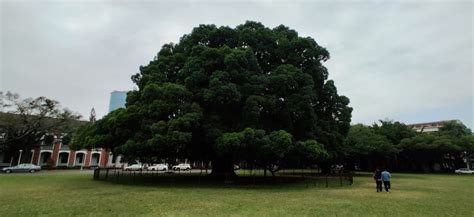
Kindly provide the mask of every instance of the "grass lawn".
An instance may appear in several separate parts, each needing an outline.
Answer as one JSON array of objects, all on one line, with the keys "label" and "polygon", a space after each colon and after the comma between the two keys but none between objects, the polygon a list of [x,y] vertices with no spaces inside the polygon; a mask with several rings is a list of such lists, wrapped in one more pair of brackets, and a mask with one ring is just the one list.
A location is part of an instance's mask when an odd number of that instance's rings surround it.
[{"label": "grass lawn", "polygon": [[175,186],[140,186],[116,184],[92,180],[91,174],[67,174],[54,173],[50,174],[18,175],[0,175],[0,216],[70,216],[74,215],[89,216],[316,216],[465,216],[474,216],[474,176],[418,174],[392,174],[392,193],[376,193],[373,181],[370,176],[355,176],[353,186],[335,187],[261,187],[263,188],[209,186],[205,187]]}]

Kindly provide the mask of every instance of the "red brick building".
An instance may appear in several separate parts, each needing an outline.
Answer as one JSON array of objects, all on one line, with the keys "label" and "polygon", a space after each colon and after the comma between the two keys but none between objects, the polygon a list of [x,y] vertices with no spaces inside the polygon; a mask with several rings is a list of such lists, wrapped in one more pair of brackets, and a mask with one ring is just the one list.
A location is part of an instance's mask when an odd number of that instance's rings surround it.
[{"label": "red brick building", "polygon": [[[62,168],[79,168],[102,167],[108,167],[115,166],[112,161],[113,159],[112,153],[108,150],[100,148],[98,149],[91,149],[87,150],[85,149],[74,151],[75,150],[70,150],[68,145],[65,145],[60,142],[54,142],[53,145],[37,145],[34,149],[29,152],[22,152],[22,162],[26,161],[36,165],[39,165],[43,167]],[[8,166],[17,164],[18,156],[8,156],[4,153],[0,153],[0,166]]]}]

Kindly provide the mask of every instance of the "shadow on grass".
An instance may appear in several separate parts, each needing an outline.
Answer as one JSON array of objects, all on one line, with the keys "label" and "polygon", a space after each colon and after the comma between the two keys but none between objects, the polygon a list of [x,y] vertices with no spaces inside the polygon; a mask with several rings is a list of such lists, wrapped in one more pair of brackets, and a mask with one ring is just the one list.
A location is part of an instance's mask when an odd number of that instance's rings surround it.
[{"label": "shadow on grass", "polygon": [[199,174],[192,174],[142,173],[118,173],[99,180],[101,181],[124,185],[143,186],[193,188],[217,188],[262,189],[268,189],[311,188],[315,187],[324,188],[342,187],[351,185],[350,181],[347,177],[331,176],[305,176],[300,174],[296,175],[278,175],[274,177],[270,176],[265,177],[260,175],[240,175],[234,179],[218,180],[208,176]]}]

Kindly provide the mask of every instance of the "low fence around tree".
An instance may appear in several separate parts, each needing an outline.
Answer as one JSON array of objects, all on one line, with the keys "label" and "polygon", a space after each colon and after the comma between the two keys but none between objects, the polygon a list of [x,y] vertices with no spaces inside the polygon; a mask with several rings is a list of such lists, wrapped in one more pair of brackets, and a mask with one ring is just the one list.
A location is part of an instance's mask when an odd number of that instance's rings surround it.
[{"label": "low fence around tree", "polygon": [[146,170],[132,171],[126,171],[120,168],[98,168],[94,170],[93,179],[96,180],[107,181],[115,183],[138,185],[173,185],[196,186],[203,185],[248,186],[274,186],[279,185],[284,186],[321,187],[334,187],[352,185],[354,175],[352,171],[338,171],[337,173],[323,174],[318,170],[310,169],[286,169],[276,172],[274,177],[268,171],[266,177],[263,169],[244,169],[236,170],[237,177],[230,175],[223,180],[217,180],[209,175],[212,170],[199,169],[195,169],[187,171],[150,171]]}]

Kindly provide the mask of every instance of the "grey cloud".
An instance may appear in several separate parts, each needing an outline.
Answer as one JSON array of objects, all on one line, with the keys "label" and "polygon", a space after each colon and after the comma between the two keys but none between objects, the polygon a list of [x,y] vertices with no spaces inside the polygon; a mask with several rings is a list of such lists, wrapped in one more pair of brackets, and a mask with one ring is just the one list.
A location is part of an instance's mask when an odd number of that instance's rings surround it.
[{"label": "grey cloud", "polygon": [[[95,107],[99,117],[106,113],[110,91],[116,90],[129,90],[133,88],[130,76],[138,71],[138,67],[148,63],[164,43],[177,42],[182,35],[190,32],[194,26],[204,23],[211,23],[233,27],[248,20],[257,20],[270,27],[283,24],[298,31],[300,35],[312,37],[331,52],[331,59],[325,63],[340,92],[349,97],[354,108],[353,122],[369,123],[387,117],[396,117],[436,108],[450,107],[453,117],[458,117],[456,106],[470,104],[472,109],[473,94],[472,47],[472,1],[442,2],[422,1],[418,2],[338,1],[299,2],[295,3],[281,2],[184,2],[122,1],[118,2],[76,1],[72,3],[41,1],[1,1],[1,59],[0,88],[17,92],[26,97],[44,95],[58,100],[65,106],[82,114],[87,117],[91,107]],[[473,126],[473,114],[464,112],[461,116],[463,121]],[[437,120],[435,113],[431,118]]]}]

